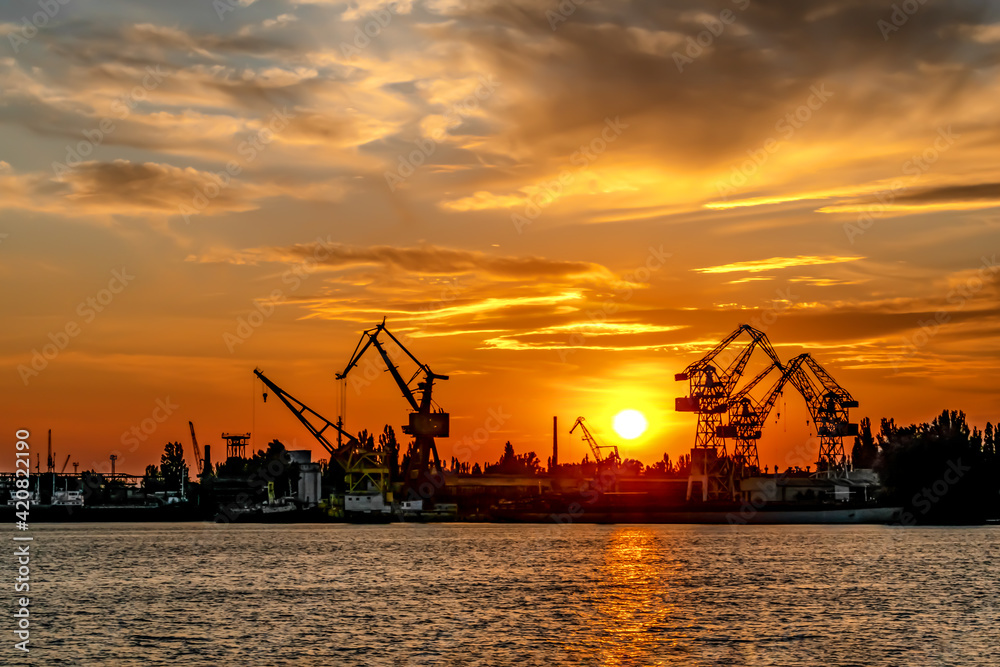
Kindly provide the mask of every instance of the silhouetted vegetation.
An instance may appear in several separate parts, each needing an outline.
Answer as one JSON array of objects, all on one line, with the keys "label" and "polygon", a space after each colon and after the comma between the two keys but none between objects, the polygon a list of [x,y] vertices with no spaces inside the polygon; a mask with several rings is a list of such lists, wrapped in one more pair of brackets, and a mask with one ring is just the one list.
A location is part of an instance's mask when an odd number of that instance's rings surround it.
[{"label": "silhouetted vegetation", "polygon": [[946,410],[931,423],[898,427],[892,419],[883,419],[877,441],[880,452],[875,465],[889,500],[904,507],[903,523],[977,523],[986,518],[1000,516],[1000,460],[997,455],[996,432],[992,424],[987,424],[985,434],[967,425],[964,412]]},{"label": "silhouetted vegetation", "polygon": [[487,464],[484,469],[484,474],[507,474],[536,475],[542,472],[541,462],[533,451],[526,454],[516,455],[512,444],[507,440],[501,457],[495,464]]},{"label": "silhouetted vegetation", "polygon": [[[1000,518],[1000,432],[989,422],[983,431],[968,426],[964,412],[944,411],[930,423],[899,426],[891,419],[882,419],[879,432],[873,433],[870,419],[861,419],[851,454],[853,468],[874,468],[881,478],[883,501],[904,507],[903,524],[978,523],[987,518]],[[450,474],[471,475],[551,476],[579,480],[645,478],[662,480],[687,478],[691,468],[690,455],[680,456],[676,462],[666,453],[652,465],[611,455],[596,463],[587,453],[579,462],[544,467],[534,451],[519,454],[508,440],[498,461],[484,464],[451,457],[447,463]],[[275,439],[248,459],[230,459],[216,466],[217,477],[208,475],[192,490],[199,506],[215,508],[220,498],[231,498],[242,507],[266,500],[268,482],[273,483],[276,497],[295,494],[300,474],[298,464],[293,463],[283,443]],[[166,443],[159,465],[147,465],[141,486],[147,494],[180,491],[188,476],[181,443]],[[87,505],[132,502],[124,479],[86,470],[80,476]],[[363,448],[383,452],[394,481],[417,452],[412,441],[400,462],[400,445],[391,426],[386,426],[377,437],[365,430],[356,437]],[[321,462],[323,494],[343,492],[345,471],[337,459]]]},{"label": "silhouetted vegetation", "polygon": [[865,417],[861,421],[859,425],[859,434],[855,439],[855,443],[853,447],[851,457],[854,468],[873,468],[878,458],[879,449],[871,430],[871,422],[869,418]]},{"label": "silhouetted vegetation", "polygon": [[690,472],[690,455],[682,455],[676,464],[672,462],[669,454],[664,453],[662,459],[651,465],[645,467],[643,473],[648,476],[655,477],[665,477],[670,478],[687,477]]},{"label": "silhouetted vegetation", "polygon": [[182,481],[185,485],[188,481],[188,470],[184,460],[183,448],[180,442],[168,442],[165,446],[160,462],[159,473],[162,478],[164,489],[170,491],[181,491]]}]

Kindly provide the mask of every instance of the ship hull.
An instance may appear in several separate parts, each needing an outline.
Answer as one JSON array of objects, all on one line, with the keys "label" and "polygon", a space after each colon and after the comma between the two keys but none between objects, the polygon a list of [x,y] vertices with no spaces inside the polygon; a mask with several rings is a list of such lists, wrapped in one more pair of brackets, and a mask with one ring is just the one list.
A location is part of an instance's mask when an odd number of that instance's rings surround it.
[{"label": "ship hull", "polygon": [[859,506],[841,507],[779,507],[767,506],[758,509],[744,505],[715,505],[709,508],[682,507],[664,508],[575,508],[571,505],[557,509],[529,508],[494,508],[491,514],[492,521],[524,523],[573,523],[694,524],[764,525],[771,524],[886,524],[898,521],[902,507]]},{"label": "ship hull", "polygon": [[[28,515],[30,523],[97,522],[159,522],[195,521],[203,519],[192,505],[174,504],[161,506],[147,506],[127,505],[115,506],[99,505],[95,506],[49,505],[32,505]],[[0,520],[12,521],[15,515],[13,506],[0,511]]]}]

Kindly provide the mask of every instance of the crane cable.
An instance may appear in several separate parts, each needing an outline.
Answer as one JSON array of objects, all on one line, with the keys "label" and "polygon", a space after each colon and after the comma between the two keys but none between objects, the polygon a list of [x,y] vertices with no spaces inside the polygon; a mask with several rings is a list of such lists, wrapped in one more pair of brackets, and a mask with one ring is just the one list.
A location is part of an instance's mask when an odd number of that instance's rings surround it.
[{"label": "crane cable", "polygon": [[340,378],[339,387],[339,409],[340,407],[338,418],[341,428],[346,428],[347,397],[346,386],[346,377]]}]

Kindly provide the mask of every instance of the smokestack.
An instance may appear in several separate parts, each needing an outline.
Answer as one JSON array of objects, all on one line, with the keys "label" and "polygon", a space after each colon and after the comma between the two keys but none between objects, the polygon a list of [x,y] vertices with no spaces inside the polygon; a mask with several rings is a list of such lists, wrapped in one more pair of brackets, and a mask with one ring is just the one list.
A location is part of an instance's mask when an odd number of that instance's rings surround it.
[{"label": "smokestack", "polygon": [[48,442],[47,465],[47,472],[53,472],[55,464],[54,464],[52,452],[52,437],[51,428],[48,431]]},{"label": "smokestack", "polygon": [[558,466],[558,451],[557,428],[557,416],[553,416],[553,449],[551,463],[553,470]]},{"label": "smokestack", "polygon": [[210,475],[212,467],[211,460],[211,447],[207,443],[204,447],[204,467],[202,473],[204,475]]}]

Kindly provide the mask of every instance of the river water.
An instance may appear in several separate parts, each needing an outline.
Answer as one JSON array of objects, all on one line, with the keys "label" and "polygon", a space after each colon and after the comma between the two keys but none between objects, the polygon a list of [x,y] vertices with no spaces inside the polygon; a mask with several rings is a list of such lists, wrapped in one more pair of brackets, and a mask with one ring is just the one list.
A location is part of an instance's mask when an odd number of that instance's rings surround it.
[{"label": "river water", "polygon": [[0,651],[0,664],[75,665],[375,665],[380,666],[695,665],[1000,665],[1000,527],[922,528],[874,526],[785,526],[400,524],[382,525],[57,524],[32,526],[32,649],[26,661],[13,648],[12,633]]}]

